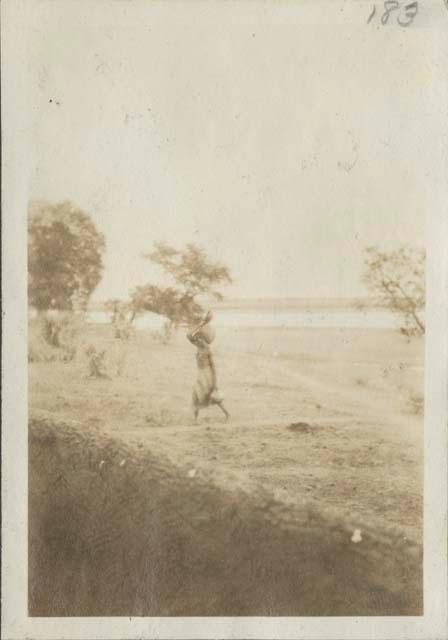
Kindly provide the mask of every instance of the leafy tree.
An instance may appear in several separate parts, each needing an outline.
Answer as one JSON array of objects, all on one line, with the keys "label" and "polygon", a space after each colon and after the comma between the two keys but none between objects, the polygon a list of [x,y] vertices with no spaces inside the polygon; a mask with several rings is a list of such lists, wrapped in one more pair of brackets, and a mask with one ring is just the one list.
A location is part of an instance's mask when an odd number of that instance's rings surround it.
[{"label": "leafy tree", "polygon": [[178,250],[166,244],[161,243],[155,245],[155,249],[144,257],[163,268],[162,269],[174,282],[174,286],[166,287],[161,287],[149,284],[145,286],[137,287],[131,296],[131,302],[136,313],[144,311],[150,311],[166,317],[172,325],[176,327],[182,323],[190,324],[196,322],[202,317],[204,310],[196,297],[201,296],[208,296],[220,301],[222,297],[219,287],[232,281],[227,267],[211,260],[203,249],[192,244],[188,244],[184,249]]},{"label": "leafy tree", "polygon": [[367,286],[376,296],[380,297],[391,310],[401,315],[403,320],[401,331],[404,335],[423,335],[425,331],[425,325],[422,316],[425,304],[425,253],[423,249],[404,247],[389,252],[381,251],[376,247],[367,247],[366,252],[364,281]]},{"label": "leafy tree", "polygon": [[76,304],[85,309],[91,294],[101,280],[103,268],[103,255],[105,248],[105,241],[103,235],[99,233],[89,215],[69,202],[54,204],[42,202],[31,204],[29,211],[28,240],[28,291],[29,303],[40,312],[52,308],[63,310],[72,310]]},{"label": "leafy tree", "polygon": [[232,283],[228,268],[210,260],[203,249],[193,244],[188,244],[184,250],[178,250],[164,243],[157,243],[153,251],[144,257],[161,266],[165,272],[169,274],[181,288],[185,296],[192,298],[200,294],[205,294],[213,297],[218,301],[224,297],[216,287],[226,283]]}]

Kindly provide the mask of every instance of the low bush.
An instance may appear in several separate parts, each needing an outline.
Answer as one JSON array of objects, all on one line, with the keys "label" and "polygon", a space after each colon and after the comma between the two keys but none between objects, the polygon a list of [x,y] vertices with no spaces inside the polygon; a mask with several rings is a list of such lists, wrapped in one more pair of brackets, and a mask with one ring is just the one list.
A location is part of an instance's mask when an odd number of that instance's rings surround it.
[{"label": "low bush", "polygon": [[84,320],[83,316],[71,313],[59,313],[61,314],[51,316],[47,315],[30,319],[29,323],[28,344],[28,362],[70,361],[75,358],[79,350],[81,340],[81,336],[84,326]]}]

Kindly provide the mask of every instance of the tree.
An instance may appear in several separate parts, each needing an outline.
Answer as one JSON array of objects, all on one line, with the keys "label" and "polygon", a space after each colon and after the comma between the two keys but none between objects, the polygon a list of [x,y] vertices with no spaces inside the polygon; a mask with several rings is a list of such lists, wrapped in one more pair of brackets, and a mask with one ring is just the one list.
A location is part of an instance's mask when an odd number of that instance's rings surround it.
[{"label": "tree", "polygon": [[402,247],[394,251],[387,252],[381,251],[376,247],[367,247],[366,252],[364,281],[367,286],[376,296],[380,297],[391,310],[401,315],[403,319],[403,325],[400,330],[405,335],[423,335],[426,330],[422,316],[425,304],[425,253],[423,249],[408,247]]},{"label": "tree", "polygon": [[228,268],[209,259],[205,251],[193,244],[188,244],[182,251],[163,243],[155,244],[155,249],[144,257],[163,268],[162,269],[174,282],[174,286],[166,287],[161,287],[149,284],[141,287],[137,287],[130,297],[135,312],[150,311],[166,317],[172,326],[176,327],[182,323],[192,324],[202,317],[204,310],[196,297],[201,296],[207,296],[221,301],[222,295],[218,288],[224,284],[232,282]]},{"label": "tree", "polygon": [[69,202],[54,204],[42,202],[30,204],[29,212],[28,239],[28,291],[29,303],[40,312],[52,308],[71,311],[77,303],[84,310],[91,294],[101,280],[103,268],[103,255],[105,248],[104,236],[97,230],[90,216]]}]

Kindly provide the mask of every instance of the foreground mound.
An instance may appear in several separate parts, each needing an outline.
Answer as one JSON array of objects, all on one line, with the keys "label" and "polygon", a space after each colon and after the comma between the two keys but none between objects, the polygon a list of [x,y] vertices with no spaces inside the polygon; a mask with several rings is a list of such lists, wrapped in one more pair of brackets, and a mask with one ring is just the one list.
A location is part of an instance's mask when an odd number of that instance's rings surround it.
[{"label": "foreground mound", "polygon": [[193,471],[173,466],[145,449],[124,445],[93,430],[85,432],[79,424],[52,423],[45,419],[30,420],[29,457],[29,610],[31,616],[209,616],[418,615],[422,613],[422,552],[397,534],[364,530],[358,543],[352,541],[353,529],[312,507],[300,510],[287,507],[264,494],[256,495],[225,491],[203,481]]}]

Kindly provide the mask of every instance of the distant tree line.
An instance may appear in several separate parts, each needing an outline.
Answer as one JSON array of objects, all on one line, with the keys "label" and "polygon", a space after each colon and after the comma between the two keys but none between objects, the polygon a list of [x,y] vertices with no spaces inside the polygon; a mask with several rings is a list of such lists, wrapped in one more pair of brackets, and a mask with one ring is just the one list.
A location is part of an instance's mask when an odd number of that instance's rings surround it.
[{"label": "distant tree line", "polygon": [[[40,313],[54,309],[68,312],[86,310],[91,296],[101,279],[104,267],[105,240],[88,214],[69,202],[58,203],[39,202],[30,204],[28,232],[28,303]],[[111,314],[117,337],[128,338],[133,321],[140,314],[151,311],[166,318],[166,335],[181,325],[193,324],[203,316],[202,297],[222,300],[221,287],[232,282],[229,269],[224,265],[212,260],[202,248],[191,243],[180,249],[164,243],[159,243],[144,257],[159,267],[162,272],[171,279],[171,284],[164,287],[151,283],[132,289],[128,300],[109,300],[106,305]],[[367,247],[363,280],[369,290],[402,319],[401,332],[408,336],[425,334],[423,314],[425,303],[425,255],[423,250],[410,247],[403,247],[393,251],[383,251],[375,247]],[[57,332],[47,326],[47,333],[57,342]]]}]

